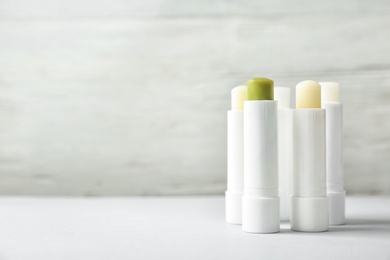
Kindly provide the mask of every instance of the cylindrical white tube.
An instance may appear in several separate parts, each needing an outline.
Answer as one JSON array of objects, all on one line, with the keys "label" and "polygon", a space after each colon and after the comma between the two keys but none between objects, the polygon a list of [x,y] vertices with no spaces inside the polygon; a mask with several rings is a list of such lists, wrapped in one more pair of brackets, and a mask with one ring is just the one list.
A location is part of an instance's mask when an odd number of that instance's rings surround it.
[{"label": "cylindrical white tube", "polygon": [[325,139],[325,110],[321,109],[298,109],[294,111],[293,133],[293,171],[292,186],[291,209],[291,229],[298,231],[316,232],[328,230],[328,204],[326,192]]},{"label": "cylindrical white tube", "polygon": [[322,103],[323,107],[326,111],[326,132],[327,160],[327,172],[330,174],[327,174],[327,183],[329,191],[338,192],[344,192],[343,182],[342,155],[342,104],[338,103]]},{"label": "cylindrical white tube", "polygon": [[277,102],[272,100],[249,100],[244,102],[244,183],[242,227],[243,231],[254,233],[274,233],[280,231],[279,200],[278,193],[278,165],[277,142]]},{"label": "cylindrical white tube", "polygon": [[280,217],[282,221],[290,221],[290,206],[291,186],[292,164],[292,109],[278,109],[278,138],[279,172],[279,183],[280,209]]},{"label": "cylindrical white tube", "polygon": [[226,222],[232,224],[241,224],[242,220],[242,203],[243,181],[243,110],[230,110],[228,113],[228,137],[227,170],[228,174],[227,179],[227,191],[225,192],[226,200]]},{"label": "cylindrical white tube", "polygon": [[329,202],[329,219],[330,225],[338,225],[345,224],[345,198],[346,194],[344,189],[343,170],[342,139],[343,119],[342,115],[343,113],[343,107],[339,100],[339,85],[335,82],[321,82],[322,94],[322,106],[326,111],[326,157],[327,185],[327,191]]},{"label": "cylindrical white tube", "polygon": [[291,217],[291,229],[297,231],[314,232],[327,231],[329,226],[328,213],[328,203],[326,191],[326,152],[325,139],[326,135],[325,130],[325,110],[321,109],[320,90],[319,84],[313,81],[305,81],[297,85],[297,108],[293,114],[293,166],[292,185],[291,208],[290,219]]},{"label": "cylindrical white tube", "polygon": [[280,217],[281,221],[289,221],[290,207],[291,185],[292,163],[292,110],[290,104],[291,97],[291,93],[290,88],[284,87],[275,87],[274,92],[274,97],[278,104],[278,159],[279,181],[280,210]]},{"label": "cylindrical white tube", "polygon": [[244,167],[243,162],[244,158],[243,151],[244,147],[243,146],[243,103],[247,98],[247,86],[239,86],[231,90],[231,100],[232,106],[230,111],[228,111],[227,116],[228,123],[227,127],[227,189],[225,193],[225,211],[226,222],[232,224],[241,224],[242,220],[242,199],[243,189]]}]

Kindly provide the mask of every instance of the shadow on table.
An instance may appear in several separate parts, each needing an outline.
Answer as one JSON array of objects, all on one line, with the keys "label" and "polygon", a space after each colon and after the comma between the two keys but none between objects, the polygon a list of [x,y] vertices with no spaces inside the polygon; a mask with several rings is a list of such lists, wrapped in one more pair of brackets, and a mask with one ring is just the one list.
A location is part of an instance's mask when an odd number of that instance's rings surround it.
[{"label": "shadow on table", "polygon": [[351,226],[372,225],[389,225],[389,229],[390,227],[390,219],[347,219],[346,221],[346,225]]},{"label": "shadow on table", "polygon": [[331,226],[329,230],[330,232],[345,233],[357,233],[366,234],[368,233],[373,234],[390,236],[390,219],[347,219],[347,220],[345,225],[335,226]]},{"label": "shadow on table", "polygon": [[385,235],[390,237],[390,219],[347,219],[346,224],[337,226],[330,226],[330,227],[328,232],[298,232],[290,230],[289,226],[286,222],[281,228],[281,233],[287,234],[294,233],[298,233],[303,235],[308,234],[306,235],[313,234],[311,235],[320,234],[328,234],[330,235],[336,233],[343,233],[347,234],[350,233],[365,235],[368,233],[372,234]]}]

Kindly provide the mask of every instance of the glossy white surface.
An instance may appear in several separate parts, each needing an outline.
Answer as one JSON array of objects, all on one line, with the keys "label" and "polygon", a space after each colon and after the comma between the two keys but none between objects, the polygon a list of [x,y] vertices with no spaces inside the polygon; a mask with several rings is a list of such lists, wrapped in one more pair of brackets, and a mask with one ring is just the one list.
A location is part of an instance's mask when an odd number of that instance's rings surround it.
[{"label": "glossy white surface", "polygon": [[0,201],[0,259],[11,260],[33,259],[48,260],[83,260],[88,259],[101,260],[114,259],[118,260],[141,259],[226,259],[337,259],[390,259],[390,199],[385,197],[359,198],[347,198],[347,226],[331,227],[330,231],[322,233],[303,233],[290,231],[287,224],[282,224],[280,233],[272,234],[250,234],[241,231],[241,225],[227,225],[224,220],[224,197],[178,197],[116,198],[10,198],[2,197]]}]

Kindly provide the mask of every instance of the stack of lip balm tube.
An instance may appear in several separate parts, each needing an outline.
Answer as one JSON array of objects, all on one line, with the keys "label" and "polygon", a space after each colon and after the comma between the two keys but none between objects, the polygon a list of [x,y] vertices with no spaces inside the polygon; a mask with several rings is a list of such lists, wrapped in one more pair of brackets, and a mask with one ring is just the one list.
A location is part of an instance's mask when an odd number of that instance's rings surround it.
[{"label": "stack of lip balm tube", "polygon": [[339,99],[339,84],[334,82],[325,82],[319,83],[309,80],[301,82],[296,86],[296,108],[291,108],[290,102],[291,98],[290,89],[285,87],[274,87],[274,82],[266,78],[255,78],[248,81],[247,86],[239,86],[231,90],[232,106],[228,114],[228,182],[226,194],[226,223],[242,224],[242,231],[253,233],[271,233],[280,232],[280,221],[290,221],[291,230],[305,232],[318,232],[327,231],[330,225],[345,224],[345,193],[343,185],[342,136],[342,105]]}]

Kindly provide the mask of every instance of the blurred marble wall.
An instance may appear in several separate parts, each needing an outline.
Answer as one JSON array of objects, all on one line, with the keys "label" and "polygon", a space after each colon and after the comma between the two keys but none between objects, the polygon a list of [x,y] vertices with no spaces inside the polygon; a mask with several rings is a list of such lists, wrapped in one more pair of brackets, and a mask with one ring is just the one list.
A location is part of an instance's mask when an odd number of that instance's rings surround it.
[{"label": "blurred marble wall", "polygon": [[52,195],[145,195],[188,194],[222,194],[226,186],[226,111],[229,107],[229,92],[232,87],[245,83],[248,78],[262,76],[274,78],[276,85],[294,87],[300,80],[339,81],[342,88],[342,98],[345,104],[345,181],[348,194],[390,194],[390,10],[389,1],[303,1],[208,0],[192,1],[166,0],[107,1],[77,0],[0,0],[0,194]]}]

